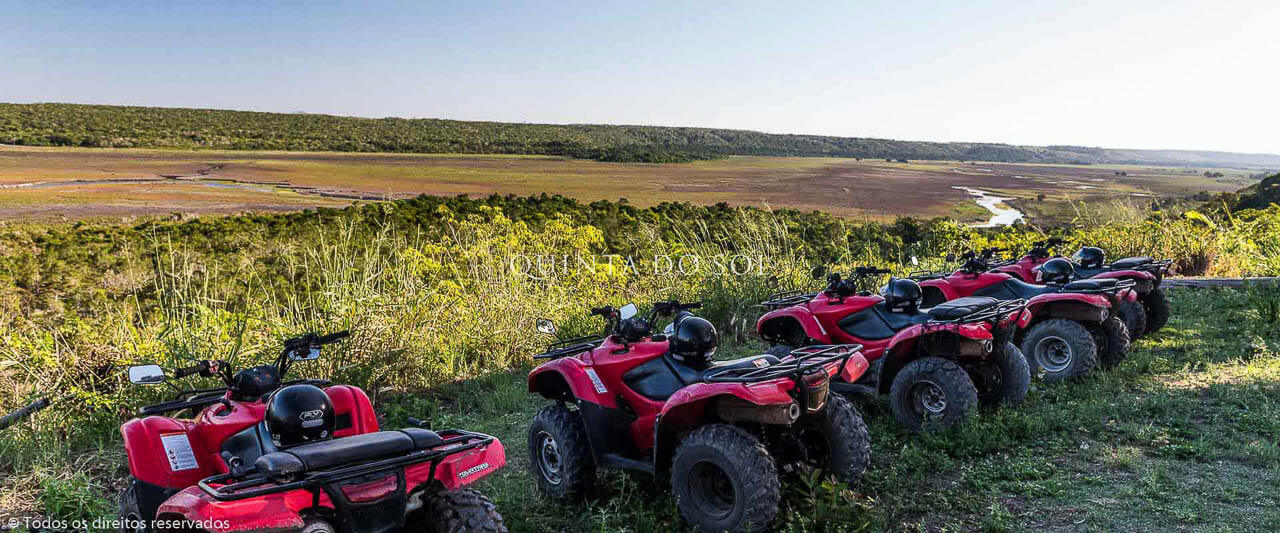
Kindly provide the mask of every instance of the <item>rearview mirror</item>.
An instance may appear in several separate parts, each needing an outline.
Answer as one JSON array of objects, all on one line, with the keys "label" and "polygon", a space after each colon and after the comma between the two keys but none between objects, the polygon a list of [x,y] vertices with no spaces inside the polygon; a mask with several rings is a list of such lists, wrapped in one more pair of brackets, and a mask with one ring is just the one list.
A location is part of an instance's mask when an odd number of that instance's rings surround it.
[{"label": "rearview mirror", "polygon": [[825,279],[827,272],[827,266],[816,266],[811,269],[810,273],[813,280],[820,280]]},{"label": "rearview mirror", "polygon": [[919,262],[916,256],[915,257],[914,255],[910,257],[910,261],[913,266],[919,266]]},{"label": "rearview mirror", "polygon": [[311,346],[305,353],[300,350],[296,350],[290,354],[289,359],[293,361],[308,361],[318,359],[320,355],[320,348],[317,346]]},{"label": "rearview mirror", "polygon": [[619,309],[619,315],[620,319],[625,320],[635,316],[637,313],[637,306],[633,303],[628,303]]},{"label": "rearview mirror", "polygon": [[159,365],[151,364],[149,365],[143,365],[131,366],[129,369],[129,380],[135,384],[158,384],[164,382],[166,378],[164,371]]},{"label": "rearview mirror", "polygon": [[536,324],[536,328],[538,332],[549,335],[555,335],[557,330],[553,321],[545,318],[538,318]]}]

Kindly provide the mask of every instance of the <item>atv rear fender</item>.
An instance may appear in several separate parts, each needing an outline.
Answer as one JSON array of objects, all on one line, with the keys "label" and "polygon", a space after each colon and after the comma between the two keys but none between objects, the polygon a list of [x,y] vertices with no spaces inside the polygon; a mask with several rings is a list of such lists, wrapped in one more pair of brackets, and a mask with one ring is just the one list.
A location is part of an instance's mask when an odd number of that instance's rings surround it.
[{"label": "atv rear fender", "polygon": [[749,404],[758,407],[763,415],[767,416],[773,411],[789,409],[795,402],[788,392],[795,385],[786,378],[751,384],[737,383],[697,383],[684,388],[677,392],[666,401],[654,425],[654,466],[656,472],[664,472],[669,469],[680,434],[703,423],[709,411],[714,412],[717,401],[732,403],[737,409]]},{"label": "atv rear fender", "polygon": [[1159,285],[1160,278],[1154,274],[1146,271],[1136,270],[1116,270],[1103,272],[1092,277],[1095,279],[1112,278],[1119,279],[1132,279],[1135,283],[1133,290],[1140,294],[1146,294]]},{"label": "atv rear fender", "polygon": [[1031,323],[1054,318],[1061,318],[1089,324],[1099,324],[1106,320],[1110,313],[1111,301],[1105,294],[1089,293],[1051,293],[1037,296],[1028,301],[1027,308],[1033,315]]},{"label": "atv rear fender", "polygon": [[806,308],[802,306],[792,306],[771,311],[761,316],[757,323],[757,331],[764,341],[779,344],[790,344],[796,341],[795,337],[802,335],[819,343],[829,343],[833,342],[824,328],[814,315]]},{"label": "atv rear fender", "polygon": [[[890,341],[885,350],[877,385],[880,393],[888,393],[896,374],[911,361],[919,357],[935,356],[953,359],[959,356],[984,356],[990,353],[987,348],[993,346],[994,339],[990,324],[983,322],[935,325],[918,324],[898,332]],[[915,348],[927,345],[934,346],[941,345],[953,347],[954,353],[923,353]]]}]

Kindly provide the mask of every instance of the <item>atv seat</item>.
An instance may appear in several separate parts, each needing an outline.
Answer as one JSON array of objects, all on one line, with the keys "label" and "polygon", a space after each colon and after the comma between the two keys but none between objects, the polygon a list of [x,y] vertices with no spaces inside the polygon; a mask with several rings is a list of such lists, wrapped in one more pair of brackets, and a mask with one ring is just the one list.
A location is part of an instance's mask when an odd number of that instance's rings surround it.
[{"label": "atv seat", "polygon": [[444,440],[433,431],[420,428],[407,428],[396,431],[382,431],[305,444],[263,455],[255,461],[254,466],[259,472],[273,478],[288,478],[301,473],[329,468],[341,465],[390,457],[440,445]]},{"label": "atv seat", "polygon": [[1113,278],[1104,278],[1100,279],[1083,279],[1070,282],[1061,287],[1065,291],[1091,291],[1104,290],[1114,288],[1117,284],[1118,280]]},{"label": "atv seat", "polygon": [[1118,260],[1110,264],[1111,269],[1118,270],[1122,270],[1131,269],[1154,261],[1151,257],[1140,256],[1136,257],[1129,257]]},{"label": "atv seat", "polygon": [[927,315],[933,319],[944,320],[952,320],[964,317],[979,311],[991,308],[999,305],[999,300],[989,297],[963,297],[940,304],[927,310]]}]

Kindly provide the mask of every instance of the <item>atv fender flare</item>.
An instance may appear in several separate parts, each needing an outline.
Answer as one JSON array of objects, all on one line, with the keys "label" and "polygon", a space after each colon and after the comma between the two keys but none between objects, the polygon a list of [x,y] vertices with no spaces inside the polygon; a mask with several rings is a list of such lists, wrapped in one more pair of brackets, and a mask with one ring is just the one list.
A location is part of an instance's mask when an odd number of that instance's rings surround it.
[{"label": "atv fender flare", "polygon": [[761,316],[757,323],[757,331],[763,340],[779,344],[787,344],[794,339],[781,338],[787,334],[799,330],[810,339],[814,339],[822,343],[831,343],[831,338],[817,318],[807,309],[801,306],[792,306],[771,311]]},{"label": "atv fender flare", "polygon": [[898,372],[917,357],[915,347],[920,339],[927,336],[950,335],[977,341],[995,341],[989,328],[984,326],[985,323],[960,323],[939,325],[917,324],[898,332],[886,346],[877,380],[877,387],[880,393],[887,394]]},{"label": "atv fender flare", "polygon": [[546,363],[534,369],[527,378],[528,392],[539,394],[548,399],[573,403],[580,400],[611,408],[617,408],[615,398],[607,391],[597,392],[605,387],[600,381],[598,376],[592,377],[593,370],[576,358],[566,357]]},{"label": "atv fender flare", "polygon": [[1050,293],[1037,296],[1028,301],[1027,308],[1033,314],[1032,323],[1052,318],[1062,318],[1079,322],[1093,324],[1100,324],[1110,315],[1111,301],[1107,296],[1101,294],[1085,293]]},{"label": "atv fender flare", "polygon": [[655,472],[664,472],[669,469],[680,436],[685,430],[695,426],[705,419],[706,409],[719,400],[732,399],[757,405],[763,408],[793,404],[793,399],[782,385],[776,382],[763,382],[748,386],[742,383],[697,383],[679,390],[665,402],[654,424],[654,447],[653,452]]},{"label": "atv fender flare", "polygon": [[216,525],[208,530],[214,533],[221,533],[261,531],[298,531],[306,524],[300,512],[312,507],[312,495],[306,491],[292,491],[255,498],[250,506],[241,502],[223,502],[215,500],[197,486],[191,486],[172,496],[158,508],[156,519],[171,521],[182,520]]},{"label": "atv fender flare", "polygon": [[1160,278],[1154,274],[1146,271],[1136,270],[1117,270],[1102,272],[1092,277],[1092,279],[1114,278],[1115,279],[1128,279],[1133,280],[1135,284],[1131,292],[1135,291],[1142,294],[1148,293],[1159,284]]}]

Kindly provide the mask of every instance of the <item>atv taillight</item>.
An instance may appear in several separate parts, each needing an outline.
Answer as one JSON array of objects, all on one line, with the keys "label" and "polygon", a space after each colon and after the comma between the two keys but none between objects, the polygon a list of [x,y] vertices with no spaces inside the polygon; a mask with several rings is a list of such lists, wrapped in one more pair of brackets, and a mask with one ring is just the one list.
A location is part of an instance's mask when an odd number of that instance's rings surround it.
[{"label": "atv taillight", "polygon": [[807,374],[803,378],[803,385],[805,408],[807,413],[814,413],[819,411],[825,406],[829,392],[829,385],[830,381],[829,376],[825,371]]},{"label": "atv taillight", "polygon": [[346,485],[341,487],[341,491],[346,498],[354,503],[375,501],[391,494],[398,490],[398,480],[396,475],[391,475],[384,478],[368,482]]}]

